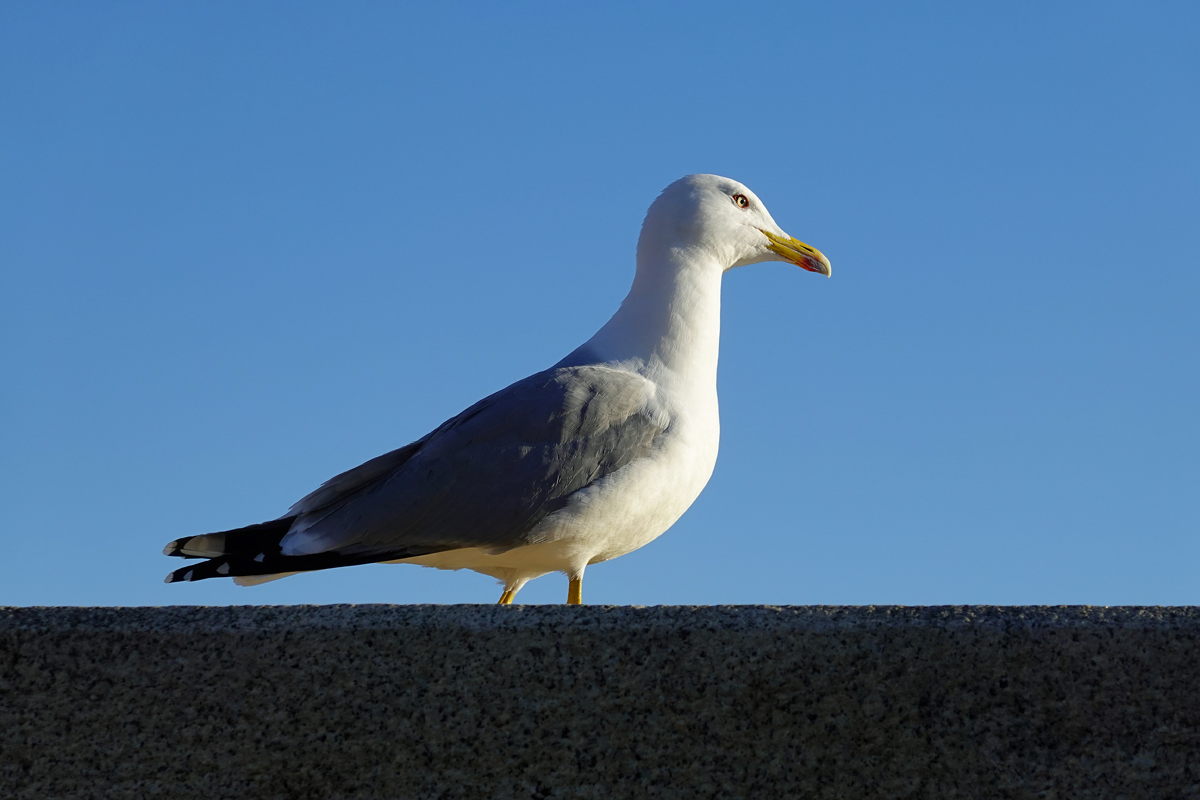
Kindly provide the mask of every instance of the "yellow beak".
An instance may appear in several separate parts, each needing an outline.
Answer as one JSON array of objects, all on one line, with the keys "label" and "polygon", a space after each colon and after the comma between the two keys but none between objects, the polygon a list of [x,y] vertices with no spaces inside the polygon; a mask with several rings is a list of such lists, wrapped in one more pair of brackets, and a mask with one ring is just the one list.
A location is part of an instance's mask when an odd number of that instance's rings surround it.
[{"label": "yellow beak", "polygon": [[787,261],[808,270],[822,274],[827,277],[831,277],[831,265],[828,259],[818,250],[796,239],[784,236],[779,236],[767,230],[759,229],[769,240],[768,249]]}]

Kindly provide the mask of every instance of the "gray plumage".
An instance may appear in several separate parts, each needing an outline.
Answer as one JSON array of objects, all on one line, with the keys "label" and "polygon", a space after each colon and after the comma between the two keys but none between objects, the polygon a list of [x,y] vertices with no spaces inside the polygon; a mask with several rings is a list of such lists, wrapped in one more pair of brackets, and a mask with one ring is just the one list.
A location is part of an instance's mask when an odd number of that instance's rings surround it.
[{"label": "gray plumage", "polygon": [[636,373],[603,366],[558,367],[525,378],[471,406],[418,441],[338,475],[295,504],[288,515],[299,515],[283,545],[284,555],[334,551],[347,555],[407,551],[413,554],[478,546],[497,553],[536,542],[529,534],[545,516],[563,507],[574,493],[650,452],[670,421],[655,404],[654,385]]}]

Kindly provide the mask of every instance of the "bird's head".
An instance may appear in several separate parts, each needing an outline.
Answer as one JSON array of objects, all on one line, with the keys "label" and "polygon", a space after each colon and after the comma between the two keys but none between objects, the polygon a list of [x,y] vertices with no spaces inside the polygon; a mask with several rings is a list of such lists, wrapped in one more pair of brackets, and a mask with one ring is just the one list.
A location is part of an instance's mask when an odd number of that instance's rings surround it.
[{"label": "bird's head", "polygon": [[654,202],[647,213],[639,243],[639,257],[649,249],[709,250],[724,270],[766,261],[785,261],[827,276],[831,274],[830,262],[821,252],[787,234],[777,225],[764,205],[752,191],[738,181],[714,175],[698,174],[685,177],[669,185]]}]

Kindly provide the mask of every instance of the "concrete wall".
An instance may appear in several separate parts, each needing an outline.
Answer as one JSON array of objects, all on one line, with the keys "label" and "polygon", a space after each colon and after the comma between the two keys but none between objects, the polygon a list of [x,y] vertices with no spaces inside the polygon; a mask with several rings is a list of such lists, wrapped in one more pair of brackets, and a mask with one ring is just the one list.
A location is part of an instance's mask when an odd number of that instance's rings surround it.
[{"label": "concrete wall", "polygon": [[1061,798],[1200,798],[1200,615],[1195,608],[794,607],[334,606],[330,607],[0,608],[0,797],[423,798]]}]

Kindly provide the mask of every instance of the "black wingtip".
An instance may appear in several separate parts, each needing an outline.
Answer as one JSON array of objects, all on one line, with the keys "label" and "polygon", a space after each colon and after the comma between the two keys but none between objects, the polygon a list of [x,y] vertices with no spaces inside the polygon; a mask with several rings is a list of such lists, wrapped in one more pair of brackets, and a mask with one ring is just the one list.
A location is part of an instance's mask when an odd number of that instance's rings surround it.
[{"label": "black wingtip", "polygon": [[164,582],[168,584],[178,582],[189,582],[193,580],[195,569],[191,567],[187,567],[171,572],[165,577]]}]

